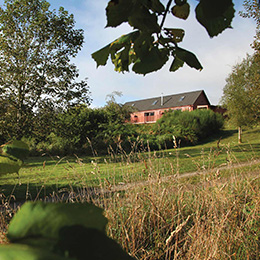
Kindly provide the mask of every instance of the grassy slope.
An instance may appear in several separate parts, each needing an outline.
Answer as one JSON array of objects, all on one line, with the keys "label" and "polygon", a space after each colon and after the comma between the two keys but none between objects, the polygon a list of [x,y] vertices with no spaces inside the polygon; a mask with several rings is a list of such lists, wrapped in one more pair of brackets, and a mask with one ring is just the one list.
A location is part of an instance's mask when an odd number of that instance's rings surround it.
[{"label": "grassy slope", "polygon": [[[16,174],[11,174],[0,177],[0,182],[1,188],[6,196],[9,196],[13,191],[17,199],[34,199],[40,191],[44,196],[65,187],[69,190],[75,189],[77,190],[87,186],[98,186],[104,184],[116,184],[122,182],[130,182],[138,180],[145,180],[151,175],[160,173],[160,175],[172,175],[187,172],[200,171],[229,163],[236,163],[260,158],[260,127],[244,131],[243,139],[244,143],[240,145],[237,144],[237,134],[235,130],[225,130],[221,132],[220,136],[214,136],[202,144],[176,149],[170,149],[162,151],[126,154],[122,151],[121,155],[116,157],[112,153],[106,157],[87,157],[79,158],[75,156],[74,158],[63,158],[46,156],[38,158],[30,158],[25,162],[25,166],[20,172],[19,180]],[[219,141],[221,135],[221,140]]]},{"label": "grassy slope", "polygon": [[[90,201],[105,209],[106,216],[109,220],[107,232],[112,238],[116,239],[125,250],[138,259],[227,259],[259,259],[260,215],[260,195],[259,163],[253,166],[233,167],[219,170],[213,167],[224,163],[230,166],[234,163],[243,161],[248,162],[260,158],[260,128],[246,131],[244,135],[244,142],[241,146],[236,144],[236,133],[232,131],[223,131],[219,149],[217,147],[217,139],[210,140],[206,143],[196,146],[157,152],[137,153],[124,159],[118,158],[115,164],[115,158],[94,158],[83,158],[83,163],[76,158],[64,159],[31,158],[27,161],[27,165],[21,172],[21,186],[16,186],[15,191],[21,189],[21,195],[30,194],[34,184],[39,188],[44,186],[43,191],[48,194],[47,186],[53,184],[52,189],[60,185],[70,184],[69,190],[78,186],[102,183],[105,178],[117,182],[121,181],[128,182],[137,179],[148,180],[145,186],[134,186],[130,189],[113,193],[108,196],[99,196]],[[180,179],[174,177],[163,183],[161,176],[197,170],[202,173],[204,168],[209,170],[206,175]],[[9,183],[8,187],[13,187],[12,183],[18,183],[16,176],[8,175],[0,178],[1,184]],[[1,242],[1,230],[6,230],[8,210],[0,216],[0,244]],[[110,186],[108,180],[105,185]]]}]

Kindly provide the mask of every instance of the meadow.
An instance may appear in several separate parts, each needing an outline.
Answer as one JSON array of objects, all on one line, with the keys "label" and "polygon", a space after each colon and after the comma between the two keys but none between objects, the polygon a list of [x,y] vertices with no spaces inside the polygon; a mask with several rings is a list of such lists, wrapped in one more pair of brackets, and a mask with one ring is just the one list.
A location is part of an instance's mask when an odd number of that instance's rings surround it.
[{"label": "meadow", "polygon": [[130,254],[138,259],[259,259],[260,215],[260,194],[259,190],[260,154],[260,127],[244,130],[242,144],[237,144],[237,132],[233,129],[225,129],[218,136],[214,136],[202,143],[195,146],[179,147],[177,142],[166,150],[156,151],[150,151],[149,144],[142,150],[137,150],[137,144],[133,144],[131,153],[127,153],[119,147],[117,151],[109,149],[107,156],[99,156],[95,153],[90,157],[76,155],[69,157],[50,156],[46,154],[41,157],[29,158],[20,172],[20,176],[9,174],[0,178],[2,206],[0,218],[1,222],[0,228],[4,233],[12,216],[17,209],[13,205],[18,205],[26,200],[38,200],[76,202],[90,202],[105,209],[106,216],[109,220],[107,231],[108,235],[117,241]]}]

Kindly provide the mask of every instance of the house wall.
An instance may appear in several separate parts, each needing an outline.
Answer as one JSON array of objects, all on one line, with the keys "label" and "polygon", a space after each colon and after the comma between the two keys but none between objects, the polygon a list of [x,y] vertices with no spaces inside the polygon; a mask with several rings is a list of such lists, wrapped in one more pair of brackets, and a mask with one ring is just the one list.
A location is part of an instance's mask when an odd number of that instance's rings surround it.
[{"label": "house wall", "polygon": [[204,109],[209,109],[210,105],[208,100],[204,94],[202,93],[198,98],[194,104],[193,105],[193,110],[197,109],[206,108]]},{"label": "house wall", "polygon": [[146,123],[153,123],[160,119],[165,111],[172,110],[180,110],[184,111],[187,110],[192,111],[194,107],[190,106],[184,106],[182,107],[173,107],[165,109],[149,110],[139,112],[135,112],[131,114],[131,120],[130,118],[131,123],[137,124]]}]

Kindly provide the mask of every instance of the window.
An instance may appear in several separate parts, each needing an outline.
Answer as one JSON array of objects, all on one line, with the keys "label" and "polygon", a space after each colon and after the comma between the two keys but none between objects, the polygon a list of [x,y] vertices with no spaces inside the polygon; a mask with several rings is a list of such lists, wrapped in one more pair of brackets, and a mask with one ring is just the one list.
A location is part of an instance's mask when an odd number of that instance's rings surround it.
[{"label": "window", "polygon": [[185,96],[182,96],[179,100],[180,102],[184,100]]},{"label": "window", "polygon": [[147,112],[143,114],[146,116],[154,116],[154,112]]},{"label": "window", "polygon": [[144,114],[144,118],[145,122],[154,122],[155,120],[154,112],[145,112]]},{"label": "window", "polygon": [[153,105],[157,104],[158,100],[156,100],[151,104]]}]

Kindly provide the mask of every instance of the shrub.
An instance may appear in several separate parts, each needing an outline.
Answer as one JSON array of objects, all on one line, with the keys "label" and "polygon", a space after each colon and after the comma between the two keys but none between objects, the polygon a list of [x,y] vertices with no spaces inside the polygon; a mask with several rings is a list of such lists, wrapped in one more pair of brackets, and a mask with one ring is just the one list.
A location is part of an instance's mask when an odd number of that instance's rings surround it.
[{"label": "shrub", "polygon": [[207,137],[219,131],[223,126],[224,120],[222,116],[210,110],[196,110],[191,112],[187,111],[170,111],[164,114],[164,116],[155,123],[154,128],[155,133],[159,136],[157,139],[159,144],[162,144],[162,142],[168,142],[173,140],[173,136],[180,139],[186,143],[192,143],[194,144],[206,137]]}]

